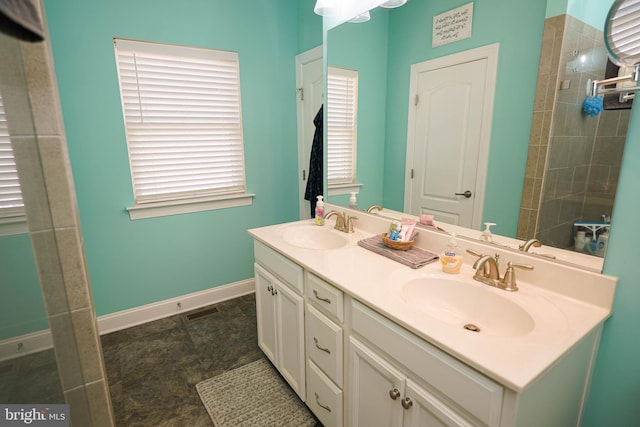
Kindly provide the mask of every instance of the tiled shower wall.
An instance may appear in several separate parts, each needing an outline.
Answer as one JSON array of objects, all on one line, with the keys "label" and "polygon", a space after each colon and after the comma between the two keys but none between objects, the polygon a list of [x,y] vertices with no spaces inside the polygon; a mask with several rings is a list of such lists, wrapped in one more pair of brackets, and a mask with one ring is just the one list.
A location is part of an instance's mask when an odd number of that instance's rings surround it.
[{"label": "tiled shower wall", "polygon": [[[28,227],[35,257],[65,400],[70,406],[71,423],[75,426],[113,426],[114,424],[98,329],[85,260],[74,186],[70,166],[49,40],[37,43],[20,42],[0,33],[0,86],[24,201]],[[38,3],[41,17],[43,7]]]},{"label": "tiled shower wall", "polygon": [[[545,244],[570,249],[573,245],[573,224],[577,221],[602,221],[602,214],[611,215],[628,122],[631,110],[606,110],[594,118],[582,114],[582,104],[586,96],[587,79],[604,79],[606,59],[602,32],[569,15],[562,15],[546,19],[544,29],[529,148],[517,235],[521,239],[537,238]],[[584,54],[595,59],[597,65],[585,69],[578,64],[578,58]]]}]

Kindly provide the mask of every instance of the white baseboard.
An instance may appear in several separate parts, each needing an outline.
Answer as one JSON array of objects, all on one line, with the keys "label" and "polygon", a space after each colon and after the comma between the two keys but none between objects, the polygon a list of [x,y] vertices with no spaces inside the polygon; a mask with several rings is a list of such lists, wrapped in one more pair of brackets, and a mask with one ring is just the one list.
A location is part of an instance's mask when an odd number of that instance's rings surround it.
[{"label": "white baseboard", "polygon": [[[249,279],[217,287],[122,311],[97,317],[99,333],[102,335],[192,310],[255,292],[255,280]],[[6,360],[47,349],[54,347],[49,329],[0,341],[0,361]]]}]

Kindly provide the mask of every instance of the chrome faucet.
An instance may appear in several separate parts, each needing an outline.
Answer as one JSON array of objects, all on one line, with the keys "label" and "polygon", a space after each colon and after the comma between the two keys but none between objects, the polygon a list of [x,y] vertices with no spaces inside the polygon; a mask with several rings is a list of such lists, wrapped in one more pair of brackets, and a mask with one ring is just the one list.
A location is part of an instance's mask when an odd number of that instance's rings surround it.
[{"label": "chrome faucet", "polygon": [[476,280],[487,285],[499,288],[506,291],[517,291],[518,289],[516,281],[515,268],[533,270],[533,266],[522,264],[516,264],[508,262],[504,277],[500,278],[498,259],[499,261],[499,253],[493,257],[489,255],[484,255],[470,249],[467,252],[480,258],[474,263],[473,267],[476,271],[473,277]]},{"label": "chrome faucet", "polygon": [[342,214],[336,211],[331,211],[325,216],[325,220],[335,215],[336,216],[336,220],[334,228],[339,231],[347,233],[353,233],[354,231],[353,224],[353,220],[359,219],[355,216],[351,216],[343,213]]},{"label": "chrome faucet", "polygon": [[541,247],[541,242],[537,239],[533,238],[535,239],[530,239],[523,243],[519,245],[518,249],[524,252],[528,252],[531,246],[537,247]]}]

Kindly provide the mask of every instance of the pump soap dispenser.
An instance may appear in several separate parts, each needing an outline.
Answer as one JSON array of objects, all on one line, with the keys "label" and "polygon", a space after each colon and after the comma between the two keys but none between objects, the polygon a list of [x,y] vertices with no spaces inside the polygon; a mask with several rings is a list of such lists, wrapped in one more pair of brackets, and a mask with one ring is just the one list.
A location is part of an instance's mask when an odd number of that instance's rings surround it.
[{"label": "pump soap dispenser", "polygon": [[487,242],[491,242],[493,241],[493,237],[491,232],[490,227],[496,225],[496,223],[486,222],[484,224],[486,229],[482,232],[481,236],[481,240]]},{"label": "pump soap dispenser", "polygon": [[315,224],[318,225],[324,225],[324,218],[325,214],[324,211],[324,207],[323,196],[318,194],[317,199],[315,211]]},{"label": "pump soap dispenser", "polygon": [[351,192],[350,194],[349,205],[350,208],[357,209],[357,202],[356,195],[359,193],[355,192]]},{"label": "pump soap dispenser", "polygon": [[451,239],[449,240],[447,248],[440,254],[440,259],[442,264],[442,268],[443,272],[451,274],[459,274],[463,261],[463,257],[461,254],[455,239],[456,235],[455,233],[450,233]]}]

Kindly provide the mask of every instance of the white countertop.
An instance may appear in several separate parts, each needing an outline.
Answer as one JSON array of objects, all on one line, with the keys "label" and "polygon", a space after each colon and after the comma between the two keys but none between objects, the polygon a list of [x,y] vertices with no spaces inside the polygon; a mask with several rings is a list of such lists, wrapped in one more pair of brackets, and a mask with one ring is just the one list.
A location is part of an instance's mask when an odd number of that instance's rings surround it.
[{"label": "white countertop", "polygon": [[[522,391],[581,339],[599,325],[610,315],[617,279],[612,277],[565,266],[543,260],[518,259],[518,254],[507,253],[502,259],[535,265],[534,272],[518,271],[518,292],[508,292],[485,285],[472,279],[474,273],[471,264],[475,258],[465,256],[465,264],[458,276],[441,273],[441,264],[436,262],[415,270],[358,246],[356,241],[380,233],[389,223],[362,219],[356,223],[356,234],[345,235],[350,244],[340,248],[327,250],[302,249],[287,242],[281,237],[288,224],[270,226],[248,230],[251,236],[279,252],[420,337],[516,392]],[[424,309],[403,299],[401,284],[412,278],[431,275],[466,281],[485,288],[486,292],[494,292],[525,309],[534,320],[535,326],[531,332],[514,336],[497,336],[486,333],[473,333],[449,322],[444,322]],[[422,231],[418,241],[424,249],[439,252],[435,247],[443,247],[447,235]],[[479,243],[458,241],[463,249],[496,250]],[[541,282],[540,287],[527,282]],[[327,222],[326,227],[332,227],[333,223]],[[562,282],[555,285],[554,279]]]}]

